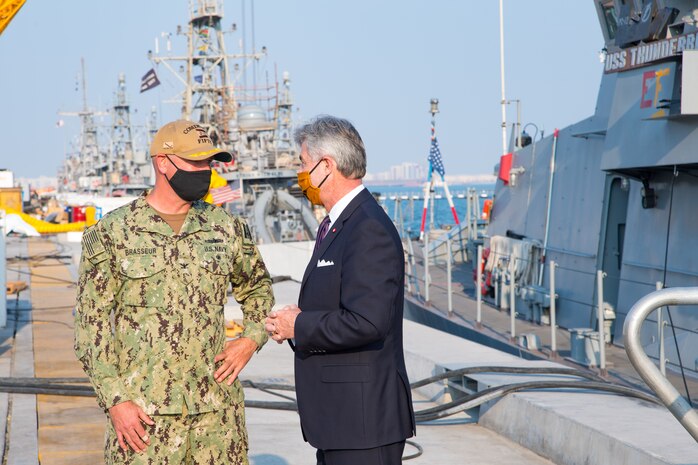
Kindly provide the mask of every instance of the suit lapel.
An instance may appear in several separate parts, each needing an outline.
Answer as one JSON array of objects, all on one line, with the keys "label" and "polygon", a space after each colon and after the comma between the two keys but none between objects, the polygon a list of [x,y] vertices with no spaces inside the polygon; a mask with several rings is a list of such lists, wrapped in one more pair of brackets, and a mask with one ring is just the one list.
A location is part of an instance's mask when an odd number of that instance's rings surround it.
[{"label": "suit lapel", "polygon": [[314,252],[306,269],[302,281],[300,294],[302,295],[303,289],[312,270],[316,268],[318,259],[322,257],[324,253],[330,245],[339,235],[344,226],[344,224],[361,204],[372,197],[367,188],[364,188],[347,206],[342,212],[337,220],[331,226],[325,238],[321,243],[319,248]]}]

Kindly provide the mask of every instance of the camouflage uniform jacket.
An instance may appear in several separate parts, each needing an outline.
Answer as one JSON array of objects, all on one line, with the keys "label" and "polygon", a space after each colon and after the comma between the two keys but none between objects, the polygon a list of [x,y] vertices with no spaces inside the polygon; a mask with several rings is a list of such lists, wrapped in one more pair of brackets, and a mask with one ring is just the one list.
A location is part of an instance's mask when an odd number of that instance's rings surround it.
[{"label": "camouflage uniform jacket", "polygon": [[214,358],[224,347],[225,335],[223,307],[227,300],[227,290],[232,282],[235,299],[242,304],[244,331],[241,336],[252,339],[260,349],[267,340],[263,320],[273,305],[273,296],[268,272],[244,222],[221,209],[202,202],[194,202],[179,233],[175,236],[167,223],[153,210],[143,196],[112,212],[86,231],[83,237],[75,321],[75,351],[96,390],[99,405],[106,410],[117,403],[132,400],[149,414],[182,413],[184,404],[189,413],[198,413],[219,410],[243,401],[242,388],[237,380],[230,386],[215,381],[213,375],[216,369]]}]

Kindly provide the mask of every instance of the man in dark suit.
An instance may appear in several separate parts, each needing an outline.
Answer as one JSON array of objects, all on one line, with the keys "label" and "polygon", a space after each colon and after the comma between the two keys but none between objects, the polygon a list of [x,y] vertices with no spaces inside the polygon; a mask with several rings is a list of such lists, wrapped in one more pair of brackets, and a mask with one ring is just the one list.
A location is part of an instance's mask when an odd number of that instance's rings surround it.
[{"label": "man in dark suit", "polygon": [[268,315],[265,328],[278,343],[289,339],[295,352],[295,380],[301,425],[305,440],[317,448],[317,465],[400,465],[406,438],[414,434],[415,426],[410,389],[404,361],[402,334],[404,272],[404,258],[401,240],[392,222],[361,181],[366,172],[366,157],[363,143],[356,129],[346,120],[325,115],[300,128],[295,134],[296,142],[300,145],[302,166],[298,175],[300,187],[311,202],[323,205],[329,213],[320,225],[315,249],[302,281],[298,306],[290,305]]}]

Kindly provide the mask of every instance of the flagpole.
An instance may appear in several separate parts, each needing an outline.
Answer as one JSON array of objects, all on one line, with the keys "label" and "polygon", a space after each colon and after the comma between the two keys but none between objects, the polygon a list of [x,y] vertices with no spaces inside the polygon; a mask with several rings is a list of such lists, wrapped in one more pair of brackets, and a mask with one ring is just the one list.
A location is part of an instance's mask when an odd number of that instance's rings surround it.
[{"label": "flagpole", "polygon": [[451,194],[449,189],[448,184],[445,179],[445,176],[441,176],[448,202],[452,212],[455,222],[456,226],[460,224]]},{"label": "flagpole", "polygon": [[[441,177],[441,178],[449,205],[455,221],[456,225],[460,224],[450,191],[448,184],[445,179],[445,174],[443,174],[443,169],[439,172]],[[431,125],[431,143],[432,145],[436,143],[435,126],[435,114],[439,112],[438,107],[438,99],[431,99],[431,112],[432,116]],[[431,168],[431,161],[430,166]]]},{"label": "flagpole", "polygon": [[[427,181],[425,184],[424,197],[424,203],[420,231],[420,240],[423,240],[424,236],[428,204],[433,186],[433,165],[430,157],[429,159],[429,167]],[[438,107],[438,99],[433,98],[430,102],[431,106],[430,112],[432,116],[431,123],[431,145],[433,145],[435,137],[435,114],[439,112]]]},{"label": "flagpole", "polygon": [[[433,166],[434,162],[430,159],[430,187],[429,191],[431,207],[431,215],[429,225],[429,231],[431,231],[434,227],[435,204],[434,199],[435,199],[434,188],[435,180],[432,176],[434,170]],[[438,99],[433,98],[430,102],[431,108],[430,107],[431,119],[431,131],[430,152],[431,154],[431,149],[434,145],[436,140],[435,129],[435,114],[439,112],[438,107]],[[437,165],[437,173],[439,171]]]},{"label": "flagpole", "polygon": [[428,176],[427,180],[425,184],[424,195],[424,202],[421,222],[420,231],[420,242],[424,238],[426,219],[429,199],[430,195],[432,180],[432,176],[433,168],[431,162],[429,164]]}]

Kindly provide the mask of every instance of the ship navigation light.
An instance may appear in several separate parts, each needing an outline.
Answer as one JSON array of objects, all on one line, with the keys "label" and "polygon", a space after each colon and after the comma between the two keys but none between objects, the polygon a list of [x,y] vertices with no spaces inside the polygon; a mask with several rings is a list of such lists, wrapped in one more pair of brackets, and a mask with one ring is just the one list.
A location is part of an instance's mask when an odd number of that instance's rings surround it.
[{"label": "ship navigation light", "polygon": [[606,58],[608,51],[606,47],[604,47],[599,51],[598,55],[600,63],[604,63],[606,60]]},{"label": "ship navigation light", "polygon": [[438,106],[439,100],[436,98],[432,98],[430,101],[431,107],[430,112],[432,115],[433,116],[437,113],[439,112]]}]

